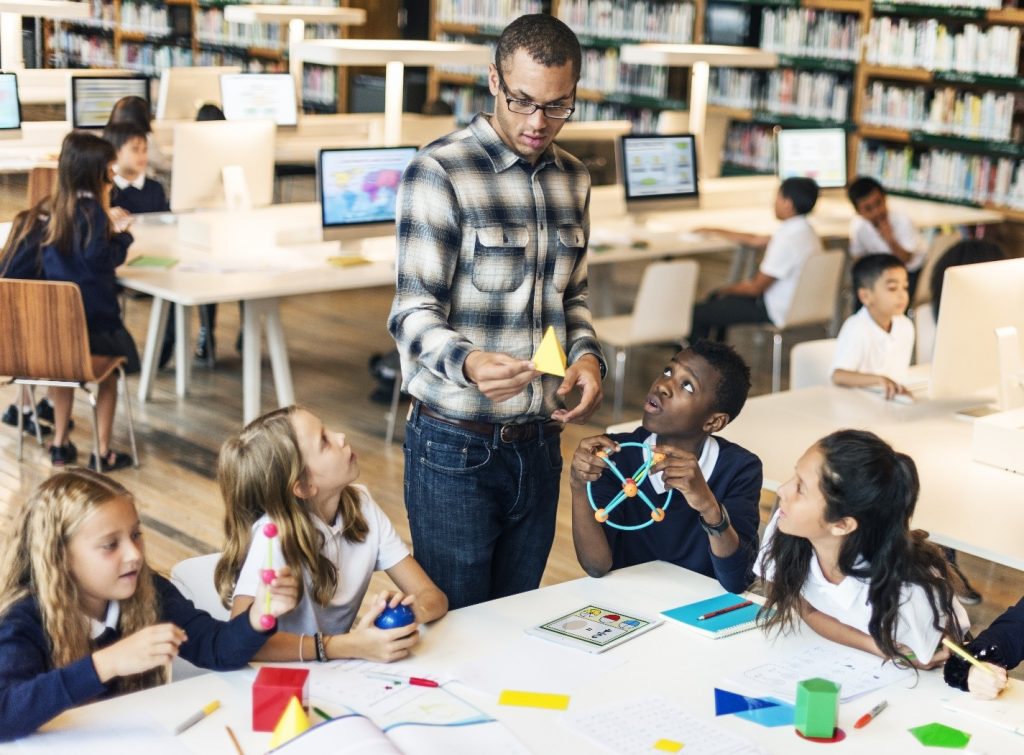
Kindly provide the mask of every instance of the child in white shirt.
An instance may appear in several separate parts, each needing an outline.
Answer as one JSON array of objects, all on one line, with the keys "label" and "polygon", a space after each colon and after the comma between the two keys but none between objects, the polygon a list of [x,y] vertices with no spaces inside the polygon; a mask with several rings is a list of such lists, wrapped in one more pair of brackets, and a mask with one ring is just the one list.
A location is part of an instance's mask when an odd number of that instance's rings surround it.
[{"label": "child in white shirt", "polygon": [[908,272],[909,292],[912,297],[916,289],[917,279],[926,259],[927,246],[908,216],[896,210],[889,210],[884,189],[874,178],[861,176],[855,179],[848,187],[847,194],[857,213],[851,221],[849,251],[852,257],[859,258],[869,254],[885,253],[894,255],[905,265]]},{"label": "child in white shirt", "polygon": [[790,308],[799,276],[808,257],[822,252],[821,242],[805,216],[815,208],[819,188],[813,179],[794,177],[782,181],[774,205],[775,215],[782,223],[770,237],[718,228],[701,228],[700,232],[714,234],[739,243],[758,248],[765,248],[765,253],[758,271],[753,278],[720,288],[694,308],[690,343],[709,337],[714,328],[716,340],[725,340],[727,328],[733,324],[768,322],[783,324]]},{"label": "child in white shirt", "polygon": [[832,364],[831,380],[834,384],[849,387],[878,388],[890,399],[899,394],[910,395],[904,384],[914,347],[914,325],[904,313],[909,302],[907,269],[898,258],[889,254],[874,254],[862,258],[855,263],[852,273],[854,290],[863,307],[845,321],[840,331]]},{"label": "child in white shirt", "polygon": [[[278,631],[256,656],[259,661],[324,661],[337,658],[362,658],[388,662],[404,658],[418,641],[418,624],[435,620],[447,612],[447,599],[412,556],[365,487],[353,485],[359,473],[358,459],[343,433],[328,431],[317,417],[301,407],[291,406],[260,417],[223,445],[218,466],[218,480],[226,507],[226,547],[214,573],[218,591],[234,617],[251,606],[270,552],[274,568],[285,565],[302,576],[302,588],[296,608],[278,621]],[[374,570],[385,570],[399,589],[376,595],[361,621],[354,621]],[[389,629],[376,628],[373,622],[386,607],[411,606],[416,620],[412,625]],[[269,539],[262,526],[272,521],[278,533]]]},{"label": "child in white shirt", "polygon": [[794,477],[779,489],[779,508],[768,526],[754,570],[766,581],[766,600],[761,613],[766,629],[795,627],[798,617],[826,639],[920,668],[932,668],[944,662],[949,654],[939,643],[945,634],[958,640],[970,625],[966,613],[953,594],[957,582],[939,548],[927,541],[927,532],[909,529],[920,486],[915,464],[906,454],[900,454],[871,432],[842,429],[818,441],[797,462]]}]

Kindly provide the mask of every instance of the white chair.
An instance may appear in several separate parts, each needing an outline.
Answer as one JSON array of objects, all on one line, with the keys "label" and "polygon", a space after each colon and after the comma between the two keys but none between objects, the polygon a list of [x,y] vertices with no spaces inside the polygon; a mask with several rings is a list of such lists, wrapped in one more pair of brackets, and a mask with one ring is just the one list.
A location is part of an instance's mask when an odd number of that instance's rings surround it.
[{"label": "white chair", "polygon": [[594,326],[598,339],[612,347],[615,353],[613,422],[619,421],[622,408],[626,361],[628,349],[637,346],[677,342],[690,331],[699,267],[695,261],[685,260],[651,264],[646,268],[638,289],[632,314],[595,319]]},{"label": "white chair", "polygon": [[215,553],[182,560],[171,569],[170,579],[183,595],[194,603],[197,608],[207,612],[216,619],[225,620],[230,619],[230,612],[222,604],[214,582],[214,570],[221,554]]},{"label": "white chair", "polygon": [[831,364],[836,348],[836,339],[830,338],[803,342],[794,345],[790,353],[789,386],[791,390],[820,385],[829,384],[831,377]]},{"label": "white chair", "polygon": [[915,344],[915,364],[929,364],[932,360],[936,335],[937,325],[932,302],[918,304],[914,310]]},{"label": "white chair", "polygon": [[771,323],[757,326],[761,330],[771,332],[773,340],[772,393],[778,392],[781,388],[782,342],[783,334],[790,329],[818,324],[828,324],[834,320],[841,278],[846,256],[842,251],[835,251],[813,255],[806,261],[798,279],[789,311],[784,322],[777,326]]}]

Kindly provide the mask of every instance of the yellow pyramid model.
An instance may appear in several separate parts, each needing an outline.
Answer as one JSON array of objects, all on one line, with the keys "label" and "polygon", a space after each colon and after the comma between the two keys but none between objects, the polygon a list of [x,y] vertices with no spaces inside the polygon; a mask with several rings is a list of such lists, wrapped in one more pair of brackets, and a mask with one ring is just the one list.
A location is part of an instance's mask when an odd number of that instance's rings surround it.
[{"label": "yellow pyramid model", "polygon": [[308,717],[298,698],[293,696],[275,727],[269,747],[273,749],[279,747],[310,728]]},{"label": "yellow pyramid model", "polygon": [[537,370],[543,373],[564,377],[566,368],[566,356],[561,345],[556,336],[553,326],[549,326],[532,360],[535,364]]}]

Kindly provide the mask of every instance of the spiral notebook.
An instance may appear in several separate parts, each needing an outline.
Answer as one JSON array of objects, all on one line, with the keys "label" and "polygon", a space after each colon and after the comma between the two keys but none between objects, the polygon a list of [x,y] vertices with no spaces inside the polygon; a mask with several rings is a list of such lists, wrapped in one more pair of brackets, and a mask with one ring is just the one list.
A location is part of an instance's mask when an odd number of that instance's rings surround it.
[{"label": "spiral notebook", "polygon": [[756,627],[756,618],[761,606],[755,603],[732,611],[700,620],[699,617],[745,602],[746,598],[730,593],[720,595],[660,612],[665,616],[679,622],[708,637],[716,639],[743,632]]}]

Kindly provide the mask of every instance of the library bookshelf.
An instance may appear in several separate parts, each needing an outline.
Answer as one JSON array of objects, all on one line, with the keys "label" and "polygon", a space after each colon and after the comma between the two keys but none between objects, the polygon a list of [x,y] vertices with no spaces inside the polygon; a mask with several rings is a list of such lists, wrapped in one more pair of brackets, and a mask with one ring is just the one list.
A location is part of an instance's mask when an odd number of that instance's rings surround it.
[{"label": "library bookshelf", "polygon": [[[212,66],[237,65],[248,71],[288,71],[288,25],[275,23],[238,24],[226,21],[224,10],[228,5],[285,4],[347,7],[350,0],[304,0],[300,3],[283,0],[90,0],[91,18],[72,21],[49,21],[45,23],[44,51],[46,66],[70,68],[83,67],[124,68],[157,77],[162,69],[173,66]],[[304,110],[316,112],[338,112],[347,100],[347,79],[335,67],[306,64],[302,76],[302,101]],[[306,24],[306,37],[332,38],[347,36],[346,27],[329,24]]]},{"label": "library bookshelf", "polygon": [[[777,52],[781,64],[774,70],[712,69],[708,112],[727,124],[722,157],[722,174],[774,173],[774,128],[842,127],[849,133],[849,174],[875,174],[892,192],[997,208],[1016,220],[1024,217],[1024,79],[1020,66],[1020,36],[1024,29],[1024,8],[998,7],[1001,0],[929,0],[925,3],[863,0],[647,0],[639,2],[600,0],[432,0],[432,38],[494,43],[504,24],[521,13],[549,12],[563,19],[575,30],[584,46],[584,69],[578,94],[578,117],[584,120],[630,119],[637,130],[653,130],[660,111],[687,109],[685,71],[617,64],[618,47],[628,42],[653,41],[745,44]],[[430,96],[449,100],[461,119],[492,104],[481,73],[441,68],[430,74]],[[745,18],[747,38],[723,42],[720,7]],[[930,40],[919,50],[910,41]]]}]

